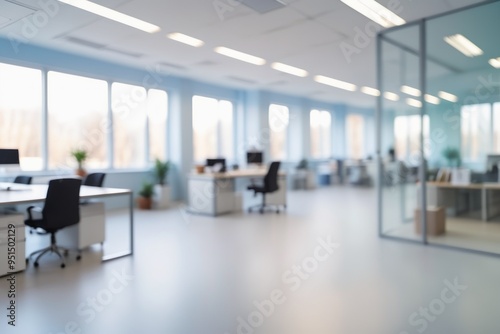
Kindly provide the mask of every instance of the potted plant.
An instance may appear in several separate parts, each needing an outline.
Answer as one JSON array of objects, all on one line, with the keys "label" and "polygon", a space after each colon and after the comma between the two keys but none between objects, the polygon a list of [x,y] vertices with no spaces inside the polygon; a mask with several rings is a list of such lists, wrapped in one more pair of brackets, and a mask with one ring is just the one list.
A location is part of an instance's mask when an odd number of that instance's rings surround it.
[{"label": "potted plant", "polygon": [[157,184],[154,187],[154,200],[155,208],[163,209],[168,207],[170,196],[170,188],[167,183],[167,178],[170,165],[169,161],[162,161],[156,158],[155,164],[153,170],[154,175]]},{"label": "potted plant", "polygon": [[141,209],[148,210],[152,208],[152,197],[154,192],[153,188],[153,184],[149,182],[145,182],[147,183],[144,183],[139,193],[140,196],[137,199],[137,203],[139,208]]},{"label": "potted plant", "polygon": [[444,149],[442,154],[447,161],[449,167],[459,167],[461,162],[460,158],[460,154],[459,149],[455,148],[448,147]]},{"label": "potted plant", "polygon": [[88,156],[87,151],[86,151],[82,149],[76,149],[71,152],[71,155],[74,157],[78,164],[78,167],[75,173],[81,177],[85,177],[87,173],[86,172],[83,166]]}]

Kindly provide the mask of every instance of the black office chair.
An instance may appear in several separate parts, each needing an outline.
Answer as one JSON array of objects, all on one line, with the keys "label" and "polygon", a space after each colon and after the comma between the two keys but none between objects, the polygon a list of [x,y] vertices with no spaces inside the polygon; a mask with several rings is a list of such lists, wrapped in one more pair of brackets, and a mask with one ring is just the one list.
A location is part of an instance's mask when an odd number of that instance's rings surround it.
[{"label": "black office chair", "polygon": [[32,178],[32,176],[18,176],[14,179],[13,183],[21,184],[25,184],[27,185],[31,184]]},{"label": "black office chair", "polygon": [[[259,185],[253,184],[253,180],[251,185],[246,188],[249,190],[253,190],[256,196],[258,192],[262,194],[262,204],[256,205],[252,207],[249,207],[248,211],[251,212],[253,208],[259,208],[259,212],[262,214],[267,206],[268,207],[270,206],[266,204],[266,194],[275,192],[279,189],[278,182],[278,173],[280,165],[280,161],[272,162],[265,177],[263,179],[263,183]],[[279,213],[279,206],[276,210],[277,213]],[[286,205],[283,206],[286,208]]]},{"label": "black office chair", "polygon": [[[77,179],[57,179],[49,182],[49,185],[44,206],[39,219],[35,218],[33,212],[34,206],[30,206],[27,210],[29,218],[25,220],[25,224],[30,227],[43,229],[47,233],[51,235],[51,245],[48,247],[30,254],[29,259],[31,259],[34,255],[38,254],[33,266],[38,267],[38,260],[45,254],[49,252],[57,254],[62,261],[61,268],[65,268],[65,261],[63,256],[60,251],[64,251],[64,255],[68,254],[70,250],[56,245],[56,232],[66,227],[79,223],[80,219],[80,209],[79,204],[81,180]],[[78,254],[76,259],[81,260],[81,254],[79,250],[75,250]]]},{"label": "black office chair", "polygon": [[[82,185],[86,186],[101,187],[103,186],[104,181],[106,174],[104,173],[92,173],[87,175],[83,181]],[[82,205],[86,205],[92,202],[88,199],[84,199],[86,200],[81,200],[80,203]]]},{"label": "black office chair", "polygon": [[82,184],[82,185],[87,186],[102,187],[106,174],[104,173],[92,173],[87,175]]}]

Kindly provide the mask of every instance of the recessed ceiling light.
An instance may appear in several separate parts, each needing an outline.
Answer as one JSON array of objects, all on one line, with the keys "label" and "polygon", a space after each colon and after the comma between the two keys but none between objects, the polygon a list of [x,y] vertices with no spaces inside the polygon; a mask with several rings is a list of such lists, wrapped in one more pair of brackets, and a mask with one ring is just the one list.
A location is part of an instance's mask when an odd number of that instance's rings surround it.
[{"label": "recessed ceiling light", "polygon": [[401,92],[405,93],[406,94],[414,96],[419,97],[421,94],[420,90],[417,89],[406,85],[403,85],[401,88]]},{"label": "recessed ceiling light", "polygon": [[439,97],[450,102],[452,102],[454,103],[458,101],[458,97],[450,93],[444,92],[445,91],[440,91],[438,94]]},{"label": "recessed ceiling light", "polygon": [[407,98],[406,101],[407,104],[413,107],[420,108],[422,107],[422,105],[421,101],[411,98]]},{"label": "recessed ceiling light", "polygon": [[254,56],[238,51],[224,47],[217,47],[214,51],[222,55],[236,59],[242,61],[256,65],[263,65],[267,62],[262,58]]},{"label": "recessed ceiling light", "polygon": [[380,96],[380,91],[374,88],[369,87],[365,86],[364,86],[359,90],[364,93],[368,95],[375,96]]},{"label": "recessed ceiling light", "polygon": [[424,97],[426,102],[433,104],[438,105],[440,102],[439,98],[438,98],[434,96],[429,94],[425,94],[425,96]]},{"label": "recessed ceiling light", "polygon": [[496,58],[493,58],[489,60],[489,64],[495,68],[499,69],[500,67],[500,57]]},{"label": "recessed ceiling light", "polygon": [[58,0],[58,1],[78,8],[92,13],[117,22],[124,24],[149,33],[154,33],[159,31],[160,27],[142,20],[136,18],[122,13],[87,0]]},{"label": "recessed ceiling light", "polygon": [[386,98],[388,100],[393,101],[397,101],[399,100],[399,96],[396,94],[395,93],[386,91],[385,93],[384,91],[384,98]]},{"label": "recessed ceiling light", "polygon": [[271,64],[271,67],[276,70],[293,75],[301,77],[306,77],[308,74],[308,72],[302,69],[288,65],[281,63],[276,62]]},{"label": "recessed ceiling light", "polygon": [[342,89],[349,91],[354,91],[357,89],[356,85],[339,80],[331,78],[324,76],[318,75],[314,77],[314,80],[319,83]]},{"label": "recessed ceiling light", "polygon": [[460,34],[455,34],[455,35],[444,37],[444,40],[453,47],[468,57],[473,57],[478,56],[483,54],[483,50],[482,50],[476,45],[464,36]]},{"label": "recessed ceiling light", "polygon": [[201,40],[181,33],[175,32],[176,33],[171,33],[167,35],[167,37],[178,42],[179,42],[195,47],[201,47],[205,43]]},{"label": "recessed ceiling light", "polygon": [[344,3],[353,9],[370,19],[384,27],[387,28],[394,26],[401,25],[406,23],[406,21],[391,11],[374,0],[340,0]]}]

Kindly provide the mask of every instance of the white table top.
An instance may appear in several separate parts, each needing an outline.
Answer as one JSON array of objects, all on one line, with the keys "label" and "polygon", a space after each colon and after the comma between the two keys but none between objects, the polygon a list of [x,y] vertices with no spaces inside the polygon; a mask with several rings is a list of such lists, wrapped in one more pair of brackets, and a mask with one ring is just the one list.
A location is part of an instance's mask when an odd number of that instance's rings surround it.
[{"label": "white table top", "polygon": [[[267,173],[267,168],[263,169],[245,169],[229,171],[224,173],[192,173],[189,175],[189,179],[228,179],[254,177],[264,177]],[[285,176],[286,174],[283,170],[278,173],[279,176]]]},{"label": "white table top", "polygon": [[[0,205],[9,205],[44,201],[47,193],[48,185],[42,185],[35,184],[31,185],[28,185],[26,190],[0,190]],[[128,189],[94,187],[87,186],[81,186],[80,191],[80,198],[95,198],[130,194],[132,191]],[[9,184],[4,183],[0,183],[1,188],[5,188]]]}]

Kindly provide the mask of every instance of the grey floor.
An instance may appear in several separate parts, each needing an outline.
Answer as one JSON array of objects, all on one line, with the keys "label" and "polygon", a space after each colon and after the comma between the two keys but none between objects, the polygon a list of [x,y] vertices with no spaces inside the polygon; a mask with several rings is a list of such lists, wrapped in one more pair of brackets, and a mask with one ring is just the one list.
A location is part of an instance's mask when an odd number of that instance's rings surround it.
[{"label": "grey floor", "polygon": [[[187,215],[180,206],[166,211],[136,212],[136,251],[135,256],[101,264],[99,246],[84,254],[82,262],[70,261],[66,269],[60,269],[55,261],[47,258],[36,271],[31,267],[25,272],[17,275],[17,323],[15,328],[6,325],[7,283],[4,278],[0,282],[0,333],[60,334],[65,333],[231,334],[235,333],[298,334],[352,334],[467,333],[500,334],[500,258],[411,244],[378,238],[377,231],[374,189],[332,187],[310,191],[290,192],[288,213],[278,215],[270,213],[265,215],[243,213],[214,218]],[[329,254],[319,248],[318,239],[329,239],[338,245]],[[117,227],[126,217],[126,211],[110,214],[110,225]],[[108,236],[120,239],[109,248],[124,244],[119,232],[110,227]],[[456,281],[461,286],[455,293],[446,287]],[[311,259],[315,253],[323,259],[319,262]],[[268,302],[271,297],[280,304]]]}]

